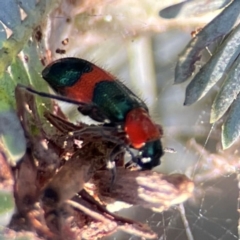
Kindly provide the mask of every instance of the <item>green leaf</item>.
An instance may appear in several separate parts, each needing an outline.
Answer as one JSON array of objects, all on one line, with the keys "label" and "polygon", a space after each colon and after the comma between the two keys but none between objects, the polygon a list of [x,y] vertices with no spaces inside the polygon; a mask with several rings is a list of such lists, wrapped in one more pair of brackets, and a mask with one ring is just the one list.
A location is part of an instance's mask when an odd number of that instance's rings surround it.
[{"label": "green leaf", "polygon": [[29,14],[35,9],[36,5],[36,0],[26,0],[24,1],[18,1],[19,6],[25,11],[27,15]]},{"label": "green leaf", "polygon": [[4,47],[3,46],[3,42],[6,41],[7,37],[7,35],[5,31],[5,29],[1,22],[0,23],[0,48]]},{"label": "green leaf", "polygon": [[15,206],[14,201],[12,194],[11,194],[7,192],[0,192],[0,215],[14,209]]},{"label": "green leaf", "polygon": [[240,135],[240,119],[239,115],[240,111],[240,96],[239,94],[237,98],[234,102],[231,107],[227,118],[222,128],[222,141],[223,149],[229,148],[239,137]]},{"label": "green leaf", "polygon": [[203,1],[196,0],[192,0],[190,1],[185,1],[175,4],[163,9],[159,12],[159,15],[163,18],[171,19],[172,18],[182,18],[184,17],[189,18],[189,16],[195,16],[219,9],[225,7],[232,0],[210,0],[212,1],[206,0],[201,0]]},{"label": "green leaf", "polygon": [[[20,160],[25,152],[26,146],[26,141],[19,119],[14,111],[15,107],[15,101],[14,90],[17,83],[22,83],[27,85],[31,82],[40,82],[39,68],[40,64],[39,57],[37,53],[37,46],[31,43],[28,47],[29,40],[33,33],[33,30],[38,26],[42,24],[43,20],[46,20],[47,13],[59,2],[58,0],[50,1],[44,0],[38,1],[30,0],[20,1],[10,0],[8,1],[1,1],[0,6],[0,21],[4,23],[12,32],[12,34],[7,40],[5,30],[0,34],[0,46],[2,47],[0,50],[0,142],[2,149],[6,155],[11,165],[15,165],[18,160]],[[31,61],[31,67],[25,67],[30,63],[26,61],[25,62],[17,56],[27,45],[30,52],[28,56]],[[20,14],[20,7],[24,10],[27,15],[26,19],[21,19]],[[0,23],[0,30],[4,28]]]},{"label": "green leaf", "polygon": [[9,163],[13,166],[15,165],[18,160],[22,158],[25,153],[26,147],[26,141],[24,133],[17,116],[15,111],[10,109],[5,111],[3,111],[0,106],[1,111],[0,112],[0,139],[3,146],[3,148],[4,152],[7,157]]},{"label": "green leaf", "polygon": [[224,39],[224,41],[219,47],[217,51],[205,65],[200,70],[189,84],[186,89],[186,93],[184,105],[190,105],[202,98],[224,75],[226,71],[233,63],[236,59],[240,52],[240,24]]},{"label": "green leaf", "polygon": [[240,0],[235,0],[227,7],[215,18],[197,34],[197,36],[190,41],[184,51],[180,54],[178,62],[175,71],[175,83],[181,83],[187,80],[191,76],[195,69],[195,65],[196,61],[200,59],[200,55],[202,50],[221,37],[229,33],[236,24],[240,17]]},{"label": "green leaf", "polygon": [[10,67],[10,73],[11,77],[14,82],[14,84],[21,83],[25,85],[28,85],[30,81],[29,78],[29,74],[28,76],[27,70],[24,65],[23,60],[18,57],[16,57],[13,61]]},{"label": "green leaf", "polygon": [[0,18],[3,23],[9,28],[14,30],[17,27],[21,24],[21,19],[19,6],[17,5],[15,0],[10,0],[6,1],[2,1],[1,3],[0,14]]},{"label": "green leaf", "polygon": [[240,58],[239,56],[231,68],[222,86],[213,103],[211,113],[210,122],[213,123],[220,119],[228,109],[236,98],[237,98],[237,96],[240,91]]}]

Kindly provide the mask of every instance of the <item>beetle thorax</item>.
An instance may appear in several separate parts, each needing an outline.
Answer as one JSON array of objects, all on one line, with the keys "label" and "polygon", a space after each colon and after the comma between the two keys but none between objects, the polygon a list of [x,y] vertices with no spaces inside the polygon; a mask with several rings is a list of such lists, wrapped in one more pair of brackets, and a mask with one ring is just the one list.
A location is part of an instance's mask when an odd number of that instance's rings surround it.
[{"label": "beetle thorax", "polygon": [[130,143],[134,148],[138,149],[144,146],[145,143],[149,141],[155,140],[161,137],[161,132],[160,134],[159,128],[151,119],[148,113],[145,109],[141,108],[137,108],[132,110],[127,114],[125,121],[125,127],[124,129],[126,133]]}]

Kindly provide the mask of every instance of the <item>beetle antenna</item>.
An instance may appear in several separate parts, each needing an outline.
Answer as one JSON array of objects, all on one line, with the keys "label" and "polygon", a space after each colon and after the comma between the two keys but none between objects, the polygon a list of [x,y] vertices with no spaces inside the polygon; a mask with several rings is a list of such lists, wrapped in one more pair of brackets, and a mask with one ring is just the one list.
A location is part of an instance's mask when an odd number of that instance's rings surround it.
[{"label": "beetle antenna", "polygon": [[27,90],[27,91],[42,97],[49,98],[65,102],[81,106],[84,106],[89,105],[89,104],[75,100],[71,99],[61,96],[48,93],[40,92],[24,85],[20,84],[18,84],[18,87]]}]

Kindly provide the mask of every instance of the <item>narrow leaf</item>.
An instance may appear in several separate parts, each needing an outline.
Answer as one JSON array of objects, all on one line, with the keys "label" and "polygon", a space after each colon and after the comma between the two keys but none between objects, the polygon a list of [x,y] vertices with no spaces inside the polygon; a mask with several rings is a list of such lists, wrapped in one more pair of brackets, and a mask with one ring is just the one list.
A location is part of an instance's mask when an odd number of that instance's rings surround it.
[{"label": "narrow leaf", "polygon": [[234,64],[232,66],[221,88],[214,101],[212,106],[211,113],[210,122],[213,123],[220,119],[228,109],[235,99],[240,91],[240,57],[238,57]]},{"label": "narrow leaf", "polygon": [[213,11],[224,7],[232,1],[230,0],[214,0],[208,1],[210,0],[203,0],[201,1],[197,0],[193,1],[191,0],[187,0],[189,1],[184,1],[170,6],[163,9],[159,12],[160,17],[169,19],[174,18],[184,17],[195,16]]},{"label": "narrow leaf", "polygon": [[194,71],[195,67],[194,65],[196,61],[200,59],[200,55],[202,50],[207,46],[208,46],[219,38],[229,33],[234,26],[238,23],[240,16],[240,0],[235,0],[227,7],[214,19],[198,33],[196,37],[191,40],[185,49],[180,55],[175,71],[175,83],[180,83],[186,81],[191,75]]},{"label": "narrow leaf", "polygon": [[222,141],[223,149],[227,149],[228,148],[239,138],[240,134],[240,119],[239,115],[240,111],[240,96],[239,94],[237,98],[234,102],[231,107],[230,111],[226,120],[222,128]]},{"label": "narrow leaf", "polygon": [[221,45],[217,51],[212,57],[206,64],[205,66],[200,69],[200,70],[189,84],[187,87],[186,92],[185,101],[184,105],[190,105],[203,97],[223,76],[229,66],[231,66],[237,57],[240,53],[240,23],[224,41]]}]

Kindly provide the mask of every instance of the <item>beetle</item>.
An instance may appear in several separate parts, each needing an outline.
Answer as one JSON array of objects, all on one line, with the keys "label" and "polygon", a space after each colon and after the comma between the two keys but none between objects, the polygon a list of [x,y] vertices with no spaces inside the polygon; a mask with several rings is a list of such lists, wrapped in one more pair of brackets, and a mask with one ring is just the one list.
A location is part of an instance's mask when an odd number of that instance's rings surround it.
[{"label": "beetle", "polygon": [[[147,105],[136,95],[113,75],[92,63],[83,59],[71,57],[67,57],[55,61],[49,64],[42,72],[42,76],[56,93],[58,95],[53,95],[39,92],[30,88],[24,87],[30,91],[44,97],[51,97],[55,99],[79,105],[78,106],[78,111],[98,122],[101,122],[103,126],[124,133],[124,141],[119,142],[119,147],[113,155],[117,153],[122,146],[127,149],[132,148],[137,150],[137,155],[133,155],[130,150],[132,157],[132,162],[136,163],[144,170],[149,170],[161,164],[160,159],[164,153],[161,142],[163,131],[161,126],[154,123],[150,116]],[[112,141],[118,141],[115,137]],[[111,141],[111,137],[108,136],[109,140]]]}]

